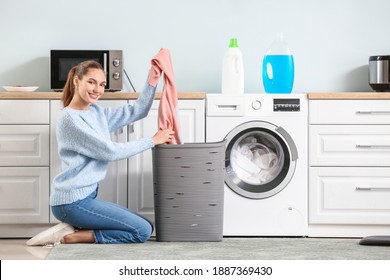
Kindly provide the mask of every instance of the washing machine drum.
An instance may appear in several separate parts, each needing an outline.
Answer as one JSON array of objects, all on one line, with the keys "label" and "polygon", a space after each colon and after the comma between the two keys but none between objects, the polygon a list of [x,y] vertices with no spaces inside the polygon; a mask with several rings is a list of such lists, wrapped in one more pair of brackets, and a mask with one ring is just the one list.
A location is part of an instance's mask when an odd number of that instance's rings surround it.
[{"label": "washing machine drum", "polygon": [[267,122],[259,121],[251,121],[240,125],[233,129],[225,138],[227,140],[225,168],[226,169],[225,182],[228,187],[238,194],[247,198],[262,199],[270,197],[282,191],[289,183],[294,173],[298,156],[296,147],[290,135],[282,128]]}]

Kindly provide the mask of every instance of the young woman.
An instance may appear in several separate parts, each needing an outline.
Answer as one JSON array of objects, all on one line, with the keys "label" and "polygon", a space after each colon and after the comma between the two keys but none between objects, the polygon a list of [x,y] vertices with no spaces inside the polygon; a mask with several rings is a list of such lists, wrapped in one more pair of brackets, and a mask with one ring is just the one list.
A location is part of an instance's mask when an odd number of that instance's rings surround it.
[{"label": "young woman", "polygon": [[147,116],[154,98],[156,88],[146,83],[142,93],[133,105],[128,105],[114,109],[102,107],[95,104],[104,93],[106,82],[105,74],[100,64],[94,61],[84,61],[70,70],[62,98],[64,107],[59,114],[56,133],[58,145],[58,150],[62,165],[62,172],[53,180],[50,202],[51,208],[54,215],[61,223],[40,233],[25,243],[29,245],[42,245],[64,243],[139,243],[148,240],[153,230],[152,224],[140,215],[116,204],[96,199],[100,181],[105,178],[108,162],[124,159],[140,153],[157,145],[169,142],[175,133],[171,130],[160,130],[152,137],[146,137],[133,142],[119,143],[111,142],[110,133],[130,123],[143,118]]}]

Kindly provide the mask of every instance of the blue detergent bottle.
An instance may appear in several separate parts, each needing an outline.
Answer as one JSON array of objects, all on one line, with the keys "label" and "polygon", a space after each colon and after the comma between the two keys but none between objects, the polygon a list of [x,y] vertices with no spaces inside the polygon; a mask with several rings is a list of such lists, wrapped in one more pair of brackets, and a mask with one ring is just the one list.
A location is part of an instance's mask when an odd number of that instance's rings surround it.
[{"label": "blue detergent bottle", "polygon": [[278,33],[274,41],[266,53],[263,60],[262,70],[262,74],[264,89],[266,93],[291,93],[293,88],[294,78],[294,60],[289,48],[283,38],[283,33]]}]

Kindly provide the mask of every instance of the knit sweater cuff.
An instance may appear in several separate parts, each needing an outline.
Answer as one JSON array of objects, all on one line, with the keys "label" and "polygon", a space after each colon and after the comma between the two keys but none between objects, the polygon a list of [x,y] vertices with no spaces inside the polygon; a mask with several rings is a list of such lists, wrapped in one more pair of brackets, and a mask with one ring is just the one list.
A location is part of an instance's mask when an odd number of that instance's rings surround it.
[{"label": "knit sweater cuff", "polygon": [[144,142],[143,142],[145,150],[149,149],[154,147],[155,145],[151,137],[145,137],[144,140]]}]

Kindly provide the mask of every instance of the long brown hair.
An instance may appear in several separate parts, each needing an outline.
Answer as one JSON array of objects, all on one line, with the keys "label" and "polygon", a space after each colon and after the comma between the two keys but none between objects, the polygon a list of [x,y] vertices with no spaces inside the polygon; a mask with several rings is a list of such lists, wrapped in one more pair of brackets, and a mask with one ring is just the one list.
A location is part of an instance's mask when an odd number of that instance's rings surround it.
[{"label": "long brown hair", "polygon": [[81,62],[77,65],[71,68],[68,74],[67,80],[63,91],[62,100],[64,107],[67,107],[70,103],[73,97],[75,92],[75,88],[73,82],[74,77],[77,76],[80,80],[88,73],[89,69],[99,69],[103,71],[101,64],[97,62],[92,60],[87,60],[89,61],[85,61]]}]

